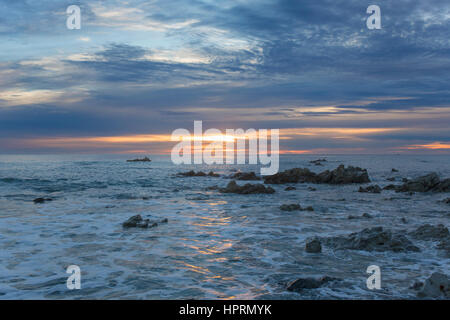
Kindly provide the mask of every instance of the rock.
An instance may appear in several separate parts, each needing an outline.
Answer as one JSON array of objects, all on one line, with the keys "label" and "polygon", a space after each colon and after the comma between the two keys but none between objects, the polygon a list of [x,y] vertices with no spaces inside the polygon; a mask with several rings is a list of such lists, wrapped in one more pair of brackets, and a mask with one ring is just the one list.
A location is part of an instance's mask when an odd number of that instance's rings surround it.
[{"label": "rock", "polygon": [[436,225],[438,226],[433,226],[429,224],[428,224],[421,226],[417,229],[414,231],[409,233],[410,236],[416,239],[421,240],[441,240],[449,237],[450,235],[448,228],[447,228],[442,224]]},{"label": "rock", "polygon": [[322,250],[322,248],[320,240],[316,238],[312,238],[314,239],[308,239],[306,242],[305,247],[305,251],[309,253],[320,253]]},{"label": "rock", "polygon": [[440,180],[439,176],[434,172],[423,176],[422,176],[412,180],[408,180],[402,185],[397,187],[396,190],[398,192],[450,192],[450,179]]},{"label": "rock", "polygon": [[[145,219],[145,220],[140,216],[142,215],[136,215],[131,217],[121,225],[124,228],[152,228],[158,226],[158,222],[150,221],[150,219]],[[169,219],[164,219],[159,222],[160,223],[167,223]]]},{"label": "rock", "polygon": [[32,201],[36,204],[41,204],[46,202],[53,201],[53,199],[49,198],[37,198]]},{"label": "rock", "polygon": [[401,222],[406,224],[407,222],[408,224],[408,220],[404,217],[402,217],[401,220]]},{"label": "rock", "polygon": [[254,181],[262,179],[260,177],[256,176],[255,172],[238,172],[233,175],[232,175],[228,178],[239,180],[254,180]]},{"label": "rock", "polygon": [[382,190],[380,186],[376,185],[372,185],[365,188],[361,187],[359,188],[358,192],[365,193],[381,193]]},{"label": "rock", "polygon": [[190,177],[207,177],[205,176],[214,177],[220,177],[220,175],[215,173],[211,171],[207,174],[206,173],[201,171],[197,172],[196,172],[192,170],[191,171],[180,173],[178,173],[179,176]]},{"label": "rock", "polygon": [[386,180],[391,182],[396,180],[395,177],[389,177],[391,178],[387,178]]},{"label": "rock", "polygon": [[374,217],[372,216],[371,215],[367,213],[363,213],[361,216],[356,216],[350,215],[349,214],[348,219],[352,220],[353,219],[358,219],[365,218],[370,219]]},{"label": "rock", "polygon": [[425,298],[450,298],[450,280],[448,276],[442,273],[434,272],[424,283],[422,289],[417,293],[418,297]]},{"label": "rock", "polygon": [[280,210],[285,211],[298,211],[302,209],[300,205],[298,204],[284,204],[280,206]]},{"label": "rock", "polygon": [[128,162],[151,162],[151,159],[147,158],[149,157],[145,157],[141,159],[138,159],[140,158],[129,160],[126,161]]},{"label": "rock", "polygon": [[383,190],[395,190],[400,186],[398,186],[391,184],[389,185],[388,185],[384,187],[383,186]]},{"label": "rock", "polygon": [[317,166],[322,166],[322,162],[327,162],[327,160],[325,159],[319,159],[315,160],[309,162],[312,164],[315,164]]},{"label": "rock", "polygon": [[400,171],[394,168],[392,168],[391,172],[398,172]]},{"label": "rock", "polygon": [[274,189],[270,187],[266,187],[262,184],[246,184],[242,186],[238,185],[235,180],[231,180],[233,181],[230,181],[226,188],[220,188],[219,191],[223,193],[227,193],[248,194],[271,194],[275,192],[275,190]]},{"label": "rock", "polygon": [[292,186],[289,186],[284,189],[286,191],[296,190],[296,188]]},{"label": "rock", "polygon": [[298,204],[282,204],[284,205],[280,206],[280,210],[285,211],[314,211],[314,208],[310,206],[306,207],[307,208],[303,208]]},{"label": "rock", "polygon": [[339,167],[331,171],[327,170],[321,173],[317,174],[305,168],[304,169],[298,168],[290,169],[273,175],[267,176],[263,179],[266,184],[276,184],[293,183],[304,182],[322,184],[320,183],[333,184],[369,183],[370,180],[366,169],[362,169],[358,167],[349,166],[346,169],[344,165],[340,165]]},{"label": "rock", "polygon": [[360,232],[352,233],[346,236],[341,236],[325,238],[321,239],[323,243],[336,249],[362,250],[367,251],[383,251],[404,252],[411,251],[416,252],[420,251],[418,247],[414,246],[410,240],[401,234],[395,234],[388,230],[384,230],[382,227],[366,228]]},{"label": "rock", "polygon": [[335,281],[339,279],[331,277],[325,276],[318,279],[312,278],[300,278],[288,284],[287,289],[289,291],[296,292],[300,292],[305,289],[315,289],[320,287],[332,281]]},{"label": "rock", "polygon": [[317,191],[317,189],[313,187],[308,187],[308,191]]}]

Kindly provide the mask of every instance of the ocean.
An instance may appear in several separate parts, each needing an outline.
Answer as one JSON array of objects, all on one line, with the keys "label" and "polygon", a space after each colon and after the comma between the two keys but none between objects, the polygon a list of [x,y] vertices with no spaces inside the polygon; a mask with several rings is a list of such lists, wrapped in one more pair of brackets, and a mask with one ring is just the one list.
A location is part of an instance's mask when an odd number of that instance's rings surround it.
[{"label": "ocean", "polygon": [[[1,155],[0,163],[0,299],[381,299],[416,298],[416,292],[409,287],[416,281],[423,281],[434,271],[450,274],[450,259],[430,241],[413,240],[420,252],[337,250],[324,246],[321,254],[305,253],[305,240],[312,236],[328,237],[361,231],[365,228],[380,226],[390,230],[407,233],[425,224],[450,226],[450,205],[440,201],[449,197],[449,193],[398,193],[386,190],[378,194],[357,192],[360,185],[292,184],[297,190],[285,191],[286,185],[271,185],[276,193],[251,195],[225,194],[207,188],[214,186],[226,186],[230,179],[224,178],[236,170],[260,172],[257,165],[174,166],[168,156],[152,156],[152,162],[125,162],[133,157],[125,155]],[[372,183],[380,185],[401,184],[401,178],[413,178],[435,171],[443,178],[450,178],[450,155],[333,155],[327,156],[297,155],[280,157],[280,170],[304,166],[315,172],[336,168],[340,164],[359,166],[367,169]],[[329,285],[298,293],[285,290],[287,283],[301,277],[319,277],[324,275],[341,279]],[[156,221],[168,218],[168,222],[149,229],[123,229],[122,222],[137,214]],[[66,268],[75,264],[81,268],[81,290],[68,290]],[[368,290],[366,268],[375,264],[381,268],[381,290]],[[191,170],[219,173],[222,177],[180,177],[175,174]],[[290,202],[313,207],[314,211],[282,211],[279,207]],[[322,167],[311,164],[316,158],[327,158]],[[35,204],[33,200],[40,197],[53,199],[48,202]],[[372,218],[348,219],[368,213]]]}]

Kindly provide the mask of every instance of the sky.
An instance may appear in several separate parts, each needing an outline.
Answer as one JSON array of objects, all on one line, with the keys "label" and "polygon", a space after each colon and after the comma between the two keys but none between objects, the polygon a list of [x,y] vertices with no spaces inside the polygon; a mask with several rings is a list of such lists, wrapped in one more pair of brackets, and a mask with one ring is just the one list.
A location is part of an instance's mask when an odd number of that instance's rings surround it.
[{"label": "sky", "polygon": [[[450,153],[450,2],[446,0],[346,1],[324,0],[305,1],[295,0],[221,1],[203,0],[127,0],[0,0],[0,153],[168,153],[173,145],[169,138],[174,129],[183,128],[193,131],[194,120],[203,120],[203,129],[280,129],[280,148],[282,153],[347,154]],[[81,8],[81,30],[68,30],[66,8],[75,4]],[[381,10],[381,29],[367,29],[368,5],[378,5]]]}]

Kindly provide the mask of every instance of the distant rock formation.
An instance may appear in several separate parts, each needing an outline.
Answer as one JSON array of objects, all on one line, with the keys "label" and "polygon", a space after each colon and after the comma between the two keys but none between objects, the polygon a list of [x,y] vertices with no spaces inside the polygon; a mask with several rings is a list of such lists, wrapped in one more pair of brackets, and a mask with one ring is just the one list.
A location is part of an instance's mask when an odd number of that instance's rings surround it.
[{"label": "distant rock formation", "polygon": [[238,172],[230,176],[229,177],[229,178],[237,180],[257,180],[261,180],[261,178],[257,176],[256,176],[255,172]]},{"label": "distant rock formation", "polygon": [[150,161],[152,160],[147,157],[143,157],[145,158],[140,158],[129,160],[126,161],[128,162],[152,162]]},{"label": "distant rock formation", "polygon": [[192,170],[187,172],[178,173],[178,176],[191,177],[220,177],[220,175],[215,173],[212,171],[211,170],[208,174],[204,172],[200,171],[196,172]]},{"label": "distant rock formation", "polygon": [[348,166],[347,169],[344,165],[340,165],[339,167],[331,171],[327,170],[317,174],[306,168],[296,168],[287,170],[273,175],[267,176],[263,179],[266,184],[279,184],[304,182],[322,184],[320,183],[331,184],[340,184],[363,183],[368,183],[370,180],[366,169],[362,169],[358,167]]}]

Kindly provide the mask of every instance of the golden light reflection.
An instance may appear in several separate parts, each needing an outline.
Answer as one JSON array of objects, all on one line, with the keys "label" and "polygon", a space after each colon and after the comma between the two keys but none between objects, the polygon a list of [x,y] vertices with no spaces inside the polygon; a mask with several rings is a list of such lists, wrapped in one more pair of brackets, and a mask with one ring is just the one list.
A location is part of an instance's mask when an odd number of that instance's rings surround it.
[{"label": "golden light reflection", "polygon": [[405,149],[413,150],[416,149],[429,149],[433,150],[446,149],[450,149],[450,143],[434,142],[435,143],[425,144],[412,145],[402,148]]}]

